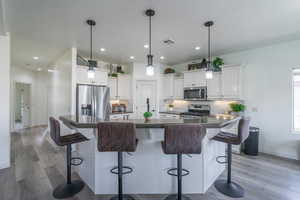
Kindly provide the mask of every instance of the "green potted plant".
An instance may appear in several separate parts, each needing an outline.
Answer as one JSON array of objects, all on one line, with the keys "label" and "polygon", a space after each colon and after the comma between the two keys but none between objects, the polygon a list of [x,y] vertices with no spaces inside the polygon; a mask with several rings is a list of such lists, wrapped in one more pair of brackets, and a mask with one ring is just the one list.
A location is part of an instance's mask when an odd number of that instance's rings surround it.
[{"label": "green potted plant", "polygon": [[168,106],[170,111],[173,111],[174,105],[173,104],[169,104]]},{"label": "green potted plant", "polygon": [[224,66],[224,62],[222,58],[218,57],[216,57],[213,61],[214,72],[215,70],[217,72],[222,70],[221,67],[223,64]]},{"label": "green potted plant", "polygon": [[150,112],[145,112],[144,115],[145,121],[149,121],[152,116],[152,113]]},{"label": "green potted plant", "polygon": [[247,107],[243,104],[235,103],[231,103],[230,106],[232,112],[230,112],[234,115],[242,115],[246,108]]}]

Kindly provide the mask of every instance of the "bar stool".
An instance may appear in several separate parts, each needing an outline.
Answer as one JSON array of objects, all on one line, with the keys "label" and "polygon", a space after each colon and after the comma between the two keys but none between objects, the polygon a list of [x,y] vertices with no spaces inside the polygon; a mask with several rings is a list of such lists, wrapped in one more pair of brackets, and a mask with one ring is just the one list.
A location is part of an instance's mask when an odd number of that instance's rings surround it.
[{"label": "bar stool", "polygon": [[165,198],[165,200],[175,200],[190,199],[187,197],[182,195],[182,177],[189,175],[190,172],[186,169],[182,168],[182,154],[201,154],[202,141],[206,133],[206,129],[203,126],[191,124],[170,124],[165,126],[165,131],[164,140],[162,143],[162,149],[165,154],[177,154],[177,168],[173,168],[169,169],[167,173],[172,176],[177,176],[177,191],[178,189],[177,195],[170,195]]},{"label": "bar stool", "polygon": [[136,129],[135,124],[131,123],[106,122],[102,123],[98,123],[97,127],[98,129],[98,143],[97,147],[99,152],[118,152],[118,166],[112,168],[110,172],[118,175],[118,195],[113,197],[112,196],[112,200],[135,200],[132,196],[123,194],[123,175],[126,174],[132,173],[133,169],[128,166],[123,166],[123,152],[135,152],[137,145],[138,141],[136,138]]},{"label": "bar stool", "polygon": [[[66,155],[67,159],[67,183],[65,184],[60,185],[54,189],[53,194],[54,197],[58,199],[68,198],[73,196],[81,191],[85,185],[81,180],[77,180],[73,181],[71,179],[71,165],[79,165],[82,163],[82,159],[77,157],[72,157],[72,144],[83,142],[88,140],[87,138],[80,133],[76,133],[68,135],[62,136],[60,134],[60,122],[52,117],[51,116],[49,120],[50,122],[50,135],[53,141],[59,146],[67,146],[67,151]],[[79,163],[75,163],[75,161],[78,161],[79,159]]]},{"label": "bar stool", "polygon": [[[237,135],[232,133],[225,132],[221,132],[216,135],[213,139],[214,140],[226,143],[227,145],[227,165],[228,163],[227,172],[227,180],[216,180],[214,184],[216,189],[223,194],[233,198],[239,198],[244,197],[244,190],[241,186],[236,183],[231,181],[231,175],[232,153],[232,145],[238,145],[244,142],[247,138],[249,134],[249,128],[250,118],[240,118],[238,122],[238,133]],[[217,162],[219,162],[217,157]]]}]

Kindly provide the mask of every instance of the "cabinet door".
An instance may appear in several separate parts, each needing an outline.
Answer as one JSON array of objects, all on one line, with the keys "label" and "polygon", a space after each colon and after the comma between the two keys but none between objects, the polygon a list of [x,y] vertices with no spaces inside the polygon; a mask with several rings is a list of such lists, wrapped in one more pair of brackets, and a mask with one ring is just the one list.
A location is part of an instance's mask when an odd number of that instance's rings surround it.
[{"label": "cabinet door", "polygon": [[222,97],[221,88],[221,73],[219,72],[215,72],[217,73],[213,73],[213,79],[211,79],[207,80],[207,93],[208,99],[213,99],[220,98]]},{"label": "cabinet door", "polygon": [[174,97],[178,99],[183,99],[183,94],[184,80],[182,79],[175,79],[174,82]]},{"label": "cabinet door", "polygon": [[87,74],[87,69],[77,67],[76,72],[76,82],[79,83],[84,84],[88,84],[90,83],[90,79],[89,81]]},{"label": "cabinet door", "polygon": [[132,85],[131,84],[131,77],[128,75],[120,75],[118,78],[118,95],[120,98],[121,99],[129,99],[133,98],[131,96]]},{"label": "cabinet door", "polygon": [[224,67],[222,70],[222,89],[223,97],[226,98],[238,99],[240,98],[241,86],[241,67]]},{"label": "cabinet door", "polygon": [[194,87],[196,86],[194,80],[194,76],[193,72],[185,72],[184,75],[184,87]]},{"label": "cabinet door", "polygon": [[110,89],[110,99],[116,99],[117,94],[116,92],[117,86],[117,82],[116,78],[109,78],[108,81],[108,86]]},{"label": "cabinet door", "polygon": [[167,75],[162,77],[161,86],[162,90],[161,88],[161,99],[172,99],[174,96],[174,76],[172,75]]},{"label": "cabinet door", "polygon": [[185,72],[184,75],[184,87],[199,87],[206,86],[206,82],[205,71],[196,71],[192,72]]},{"label": "cabinet door", "polygon": [[99,85],[107,85],[108,80],[108,76],[107,72],[101,71],[96,70],[95,73],[95,79],[91,81],[93,83]]}]

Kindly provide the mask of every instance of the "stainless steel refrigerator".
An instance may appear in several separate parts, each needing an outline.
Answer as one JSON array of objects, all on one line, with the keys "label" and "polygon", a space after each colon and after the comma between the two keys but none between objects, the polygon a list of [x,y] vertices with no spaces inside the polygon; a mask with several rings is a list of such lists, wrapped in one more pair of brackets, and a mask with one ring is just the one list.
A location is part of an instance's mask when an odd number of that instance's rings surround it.
[{"label": "stainless steel refrigerator", "polygon": [[77,117],[82,116],[89,116],[97,118],[97,119],[108,120],[111,111],[110,102],[110,92],[108,87],[104,86],[91,85],[83,84],[77,84],[76,93],[76,113]]}]

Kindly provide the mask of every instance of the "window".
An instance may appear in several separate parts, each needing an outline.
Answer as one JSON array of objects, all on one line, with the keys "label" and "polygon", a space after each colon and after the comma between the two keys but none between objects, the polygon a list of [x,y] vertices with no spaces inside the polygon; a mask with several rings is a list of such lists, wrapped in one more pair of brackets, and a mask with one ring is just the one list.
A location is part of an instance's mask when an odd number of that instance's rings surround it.
[{"label": "window", "polygon": [[300,69],[294,69],[293,72],[293,131],[295,132],[299,132],[300,134]]}]

